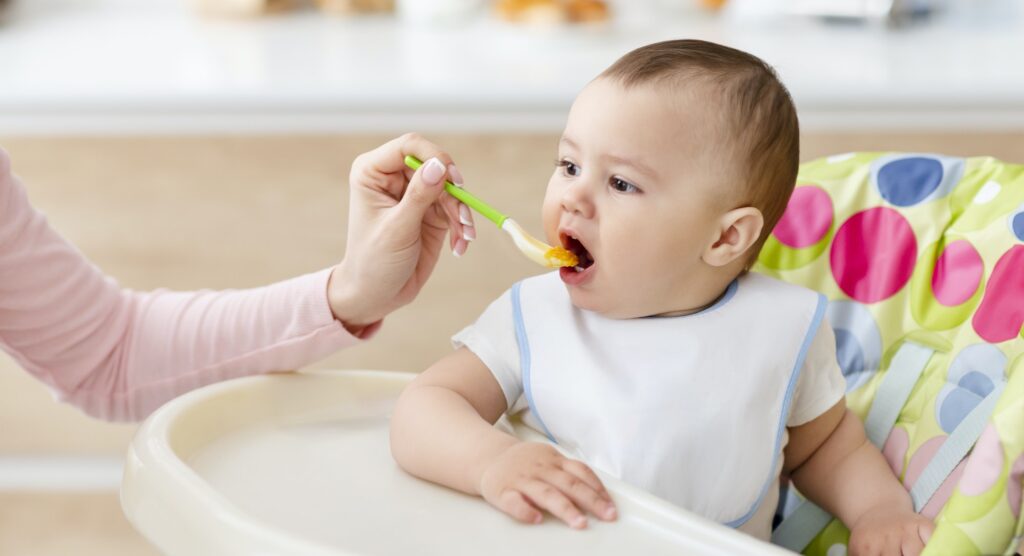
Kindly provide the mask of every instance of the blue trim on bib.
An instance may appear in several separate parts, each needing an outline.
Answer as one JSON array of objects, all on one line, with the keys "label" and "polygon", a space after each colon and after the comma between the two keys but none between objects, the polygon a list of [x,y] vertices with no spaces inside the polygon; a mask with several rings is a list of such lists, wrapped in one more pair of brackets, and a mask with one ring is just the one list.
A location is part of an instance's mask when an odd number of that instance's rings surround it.
[{"label": "blue trim on bib", "polygon": [[733,298],[738,289],[739,283],[739,278],[732,280],[723,294],[711,305],[694,313],[674,316],[662,316],[654,315],[642,318],[677,319],[682,319],[707,314],[720,308]]},{"label": "blue trim on bib", "polygon": [[810,346],[824,317],[827,304],[827,298],[819,292],[817,306],[810,326],[806,334],[795,362],[787,387],[780,414],[780,420],[778,425],[773,454],[776,454],[768,479],[763,486],[756,502],[746,514],[735,520],[726,523],[726,525],[735,528],[742,526],[755,514],[763,502],[764,498],[775,479],[774,472],[777,462],[782,434],[785,429],[785,424],[788,417],[789,409],[803,364]]},{"label": "blue trim on bib", "polygon": [[688,316],[698,315],[713,311],[724,305],[736,294],[740,280],[737,278],[730,282],[724,294],[712,305],[698,312]]},{"label": "blue trim on bib", "polygon": [[521,281],[512,286],[511,298],[517,343],[519,348],[520,362],[524,392],[530,410],[542,428],[545,435],[553,442],[557,444],[557,442],[541,418],[533,398],[531,387],[531,364],[529,344],[525,329],[520,300],[520,293]]}]

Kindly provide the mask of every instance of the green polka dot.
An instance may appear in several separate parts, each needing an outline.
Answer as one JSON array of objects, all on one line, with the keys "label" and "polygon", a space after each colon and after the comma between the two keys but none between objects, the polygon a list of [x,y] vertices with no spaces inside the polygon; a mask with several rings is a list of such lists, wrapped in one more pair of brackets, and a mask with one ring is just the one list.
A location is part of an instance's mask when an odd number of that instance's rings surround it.
[{"label": "green polka dot", "polygon": [[772,235],[766,241],[759,256],[759,262],[769,268],[780,270],[792,270],[806,266],[823,254],[829,248],[835,227],[834,221],[827,234],[818,242],[806,248],[796,249],[784,245]]},{"label": "green polka dot", "polygon": [[981,554],[980,550],[967,535],[954,525],[947,523],[940,523],[935,530],[921,556],[972,556]]}]

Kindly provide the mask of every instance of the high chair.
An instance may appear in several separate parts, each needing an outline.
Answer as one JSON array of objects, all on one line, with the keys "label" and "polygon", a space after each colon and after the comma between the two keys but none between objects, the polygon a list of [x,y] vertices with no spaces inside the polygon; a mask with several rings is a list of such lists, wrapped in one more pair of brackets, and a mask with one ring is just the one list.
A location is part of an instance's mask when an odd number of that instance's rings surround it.
[{"label": "high chair", "polygon": [[[864,421],[868,438],[879,447],[909,492],[917,511],[936,520],[936,530],[925,550],[926,555],[1012,554],[1022,535],[1021,496],[1024,471],[1024,207],[1024,166],[1001,163],[991,158],[962,158],[931,154],[851,153],[804,163],[787,210],[762,252],[755,270],[823,292],[831,300],[827,316],[836,333],[838,358],[846,379],[848,404]],[[773,542],[810,555],[844,554],[849,533],[843,525],[792,492],[779,506],[784,519],[773,533]]]},{"label": "high chair", "polygon": [[[849,406],[864,419],[869,439],[880,447],[921,513],[935,519],[937,526],[924,554],[1012,554],[1024,533],[1021,509],[1024,452],[1024,167],[985,158],[961,158],[930,154],[851,153],[804,163],[787,211],[765,245],[755,270],[820,291],[830,298],[828,317],[836,333],[838,358],[847,381]],[[343,371],[275,375],[240,379],[203,388],[172,401],[152,415],[138,431],[127,456],[121,496],[125,515],[146,538],[166,554],[506,554],[783,554],[787,551],[694,515],[606,475],[600,475],[619,507],[619,522],[607,524],[591,518],[589,531],[574,531],[550,518],[540,526],[522,526],[482,501],[408,476],[390,459],[387,422],[396,398],[413,375],[375,371]],[[841,524],[791,490],[780,505],[773,543],[811,555],[844,555],[849,533]],[[501,421],[527,440],[547,441],[520,424]]]}]

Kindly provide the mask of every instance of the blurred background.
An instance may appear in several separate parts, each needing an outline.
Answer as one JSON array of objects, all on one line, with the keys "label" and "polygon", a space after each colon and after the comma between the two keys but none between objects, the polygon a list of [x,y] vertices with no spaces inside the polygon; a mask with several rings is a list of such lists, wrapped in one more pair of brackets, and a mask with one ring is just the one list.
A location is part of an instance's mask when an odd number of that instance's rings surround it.
[{"label": "blurred background", "polygon": [[[1024,162],[1024,4],[1018,0],[317,0],[0,0],[0,144],[9,151],[35,205],[92,260],[128,288],[249,288],[329,266],[340,260],[345,245],[348,167],[355,156],[405,131],[419,131],[451,152],[472,189],[531,229],[540,231],[540,204],[568,108],[580,88],[622,54],[639,45],[671,38],[702,38],[750,51],[776,67],[795,98],[801,116],[803,160],[854,150],[926,151]],[[0,554],[152,554],[121,514],[116,495],[123,455],[135,425],[99,423],[55,402],[47,391],[4,357],[0,367]],[[448,338],[513,282],[536,271],[499,232],[480,218],[479,238],[461,260],[445,254],[434,277],[415,304],[393,314],[373,341],[320,362],[316,367],[420,370],[449,350]]]}]

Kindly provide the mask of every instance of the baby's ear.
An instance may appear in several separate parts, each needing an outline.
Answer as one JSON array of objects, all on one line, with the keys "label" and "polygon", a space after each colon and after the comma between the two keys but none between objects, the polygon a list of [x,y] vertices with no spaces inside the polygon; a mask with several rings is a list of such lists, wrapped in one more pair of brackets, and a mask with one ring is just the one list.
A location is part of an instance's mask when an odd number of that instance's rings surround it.
[{"label": "baby's ear", "polygon": [[756,208],[747,206],[735,209],[724,214],[719,220],[718,237],[704,252],[702,258],[707,264],[718,267],[724,266],[743,256],[752,245],[756,243],[759,238],[764,225],[764,219],[761,211]]}]

